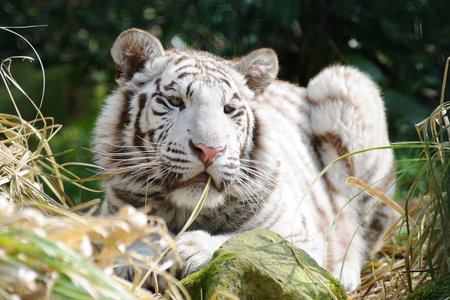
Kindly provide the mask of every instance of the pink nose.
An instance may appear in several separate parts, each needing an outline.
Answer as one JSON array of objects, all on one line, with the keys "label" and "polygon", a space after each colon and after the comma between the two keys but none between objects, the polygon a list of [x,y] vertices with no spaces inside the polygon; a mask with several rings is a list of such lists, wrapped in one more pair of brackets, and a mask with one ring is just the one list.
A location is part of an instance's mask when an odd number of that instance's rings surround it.
[{"label": "pink nose", "polygon": [[196,156],[200,159],[206,168],[213,164],[217,157],[221,155],[219,154],[224,151],[224,148],[220,146],[218,147],[209,147],[201,143],[194,144],[191,140],[190,145],[191,149]]}]

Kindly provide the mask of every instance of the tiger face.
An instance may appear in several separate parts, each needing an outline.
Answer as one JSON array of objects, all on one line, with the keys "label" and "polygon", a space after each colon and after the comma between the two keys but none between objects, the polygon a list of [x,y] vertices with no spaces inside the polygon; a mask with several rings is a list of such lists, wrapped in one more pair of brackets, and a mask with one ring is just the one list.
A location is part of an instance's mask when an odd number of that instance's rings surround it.
[{"label": "tiger face", "polygon": [[224,197],[220,194],[227,192],[239,173],[240,157],[248,154],[248,150],[251,146],[251,132],[253,124],[253,116],[245,98],[252,94],[245,89],[239,89],[231,75],[237,75],[229,70],[228,74],[220,71],[219,66],[211,65],[206,61],[201,65],[196,61],[184,59],[176,65],[177,59],[170,61],[160,77],[154,79],[138,92],[142,98],[146,99],[142,113],[146,117],[140,117],[139,127],[148,134],[147,151],[155,151],[160,158],[160,165],[155,171],[160,174],[165,174],[164,186],[171,192],[168,198],[183,206],[195,206],[210,175],[214,187],[206,205],[213,206],[222,204]]},{"label": "tiger face", "polygon": [[117,70],[118,90],[109,98],[97,123],[96,144],[97,162],[113,175],[110,179],[110,186],[129,191],[131,199],[141,198],[142,203],[153,198],[162,198],[179,207],[193,209],[201,195],[210,176],[212,185],[204,207],[212,209],[223,206],[230,198],[239,197],[252,192],[248,183],[255,175],[255,167],[250,163],[254,144],[254,117],[251,107],[256,98],[275,77],[278,69],[276,54],[271,49],[259,49],[240,59],[229,61],[205,52],[173,49],[164,51],[159,41],[146,32],[134,29],[125,32],[117,38],[111,51]]}]

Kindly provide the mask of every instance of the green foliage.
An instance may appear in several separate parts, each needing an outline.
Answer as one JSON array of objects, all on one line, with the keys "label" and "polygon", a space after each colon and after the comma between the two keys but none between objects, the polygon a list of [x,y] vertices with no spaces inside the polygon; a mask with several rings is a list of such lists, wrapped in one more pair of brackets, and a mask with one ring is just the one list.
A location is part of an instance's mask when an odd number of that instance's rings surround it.
[{"label": "green foliage", "polygon": [[[113,65],[109,57],[109,49],[114,39],[121,31],[131,27],[140,27],[148,30],[160,38],[166,46],[172,46],[179,39],[187,45],[227,56],[241,55],[258,47],[272,47],[279,53],[281,68],[280,78],[304,84],[324,66],[337,62],[354,64],[370,73],[385,89],[407,95],[408,101],[423,103],[428,97],[437,101],[436,92],[439,88],[443,65],[450,49],[450,25],[447,21],[450,6],[448,1],[423,1],[393,2],[388,0],[372,1],[339,1],[285,0],[281,1],[269,0],[202,0],[198,1],[176,0],[153,0],[141,2],[107,0],[103,1],[52,1],[31,3],[3,2],[0,8],[0,18],[4,26],[39,24],[48,26],[20,30],[42,53],[46,68],[56,66],[60,69],[68,68],[71,72],[63,72],[64,85],[72,85],[78,90],[80,82],[89,83],[93,81],[112,84]],[[1,36],[2,52],[27,51],[23,45],[13,43],[10,36]],[[83,104],[88,103],[88,99],[76,97]],[[395,106],[395,96],[387,95]],[[428,112],[422,112],[421,117],[426,117]],[[413,116],[414,121],[420,121],[417,116]]]},{"label": "green foliage", "polygon": [[[450,2],[442,0],[432,1],[413,0],[392,2],[388,0],[371,1],[279,0],[201,0],[197,1],[181,0],[119,1],[114,0],[96,1],[6,1],[0,2],[0,19],[3,26],[45,25],[40,27],[16,29],[33,44],[41,55],[46,71],[46,94],[42,109],[43,114],[55,117],[56,122],[64,125],[59,144],[67,146],[58,150],[75,149],[76,160],[90,161],[89,152],[80,148],[90,148],[89,139],[91,128],[102,101],[111,89],[115,88],[114,77],[114,66],[109,54],[110,46],[120,32],[131,27],[143,28],[160,38],[166,47],[189,46],[229,57],[238,56],[260,47],[273,47],[279,55],[280,65],[279,78],[304,85],[325,66],[335,63],[355,65],[372,76],[381,86],[387,104],[392,141],[416,139],[414,124],[426,118],[439,102],[438,97],[445,58],[450,55],[450,24],[447,20]],[[17,71],[17,79],[27,91],[40,92],[42,79],[37,64],[16,61],[13,66]],[[19,39],[6,32],[0,32],[0,58],[30,53],[29,48]],[[0,87],[0,111],[10,113],[12,107],[4,91]],[[25,119],[32,119],[35,111],[21,108]],[[75,139],[69,132],[83,133]]]},{"label": "green foliage", "polygon": [[[409,184],[410,188],[406,197],[405,215],[402,221],[406,228],[407,238],[405,253],[406,285],[410,293],[418,286],[422,285],[430,279],[435,280],[447,276],[450,272],[450,261],[449,257],[450,247],[450,237],[448,228],[450,224],[450,183],[449,179],[450,155],[450,123],[448,117],[448,112],[450,108],[449,102],[439,105],[430,116],[416,126],[421,143],[421,152],[415,160],[414,168],[420,168],[415,170],[414,180]],[[433,284],[411,299],[438,299],[432,295],[437,295]],[[437,293],[446,292],[444,288]]]}]

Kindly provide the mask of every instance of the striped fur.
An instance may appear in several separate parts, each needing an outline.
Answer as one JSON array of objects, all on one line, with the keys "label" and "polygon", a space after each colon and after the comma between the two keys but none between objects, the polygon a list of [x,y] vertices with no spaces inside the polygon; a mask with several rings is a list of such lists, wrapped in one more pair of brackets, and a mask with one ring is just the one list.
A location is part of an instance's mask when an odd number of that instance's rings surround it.
[{"label": "striped fur", "polygon": [[[344,184],[349,175],[360,178],[391,196],[394,189],[392,150],[379,150],[360,153],[341,160],[316,182],[316,177],[322,169],[339,156],[363,149],[389,145],[384,107],[378,87],[365,75],[350,67],[335,66],[324,70],[303,88],[275,79],[278,68],[276,54],[270,49],[257,50],[244,57],[229,61],[205,52],[173,49],[163,50],[159,41],[144,31],[132,29],[119,36],[111,51],[118,70],[118,89],[107,99],[96,125],[94,147],[97,164],[104,168],[105,174],[114,174],[105,180],[106,197],[101,211],[103,215],[113,214],[124,204],[151,208],[150,213],[164,218],[170,231],[175,234],[181,230],[204,189],[207,178],[211,176],[213,185],[202,211],[191,227],[177,242],[184,263],[180,276],[185,276],[203,267],[222,243],[240,232],[257,228],[272,229],[305,250],[320,264],[327,267],[350,291],[360,285],[360,271],[369,252],[375,249],[378,239],[392,222],[391,211],[376,199]],[[217,148],[218,153],[211,162],[205,164],[201,147]],[[136,249],[146,255],[152,255],[152,250],[137,244]]]}]

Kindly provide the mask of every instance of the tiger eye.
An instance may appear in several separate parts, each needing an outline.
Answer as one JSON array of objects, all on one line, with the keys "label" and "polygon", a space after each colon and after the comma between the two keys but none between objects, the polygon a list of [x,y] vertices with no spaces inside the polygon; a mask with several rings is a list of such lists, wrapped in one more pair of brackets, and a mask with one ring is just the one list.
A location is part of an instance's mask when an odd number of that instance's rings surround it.
[{"label": "tiger eye", "polygon": [[179,97],[171,97],[169,98],[168,99],[169,103],[174,106],[177,107],[179,107],[183,105],[183,100]]},{"label": "tiger eye", "polygon": [[228,104],[224,106],[224,112],[227,114],[229,114],[235,111],[235,108],[232,106]]}]

